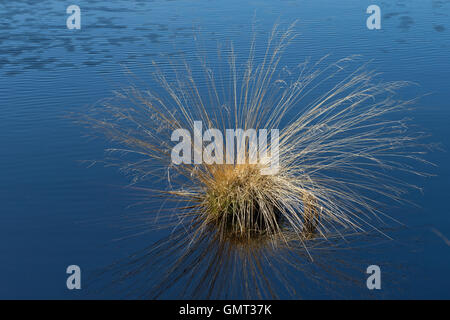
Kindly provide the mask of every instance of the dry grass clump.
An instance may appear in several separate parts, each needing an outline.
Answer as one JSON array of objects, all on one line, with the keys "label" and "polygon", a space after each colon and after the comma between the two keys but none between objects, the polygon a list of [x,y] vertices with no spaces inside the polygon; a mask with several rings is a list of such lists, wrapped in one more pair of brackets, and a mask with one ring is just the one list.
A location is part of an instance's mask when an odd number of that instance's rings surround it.
[{"label": "dry grass clump", "polygon": [[[376,229],[376,222],[387,216],[381,206],[387,201],[402,201],[404,192],[415,187],[396,176],[407,174],[424,175],[414,169],[414,163],[421,162],[425,147],[418,142],[423,135],[409,131],[409,119],[402,114],[413,101],[399,101],[395,93],[405,86],[405,82],[379,82],[376,74],[363,67],[349,69],[353,58],[345,58],[329,65],[325,58],[315,63],[302,63],[291,69],[280,67],[282,53],[295,36],[292,24],[284,32],[276,25],[269,36],[262,59],[254,58],[258,49],[254,38],[247,60],[242,64],[238,63],[232,44],[225,61],[222,50],[213,66],[208,64],[208,57],[202,58],[199,70],[193,71],[188,63],[173,64],[173,69],[163,71],[155,64],[155,77],[158,87],[143,91],[133,87],[116,92],[115,98],[107,101],[98,109],[99,113],[88,119],[90,125],[101,130],[119,146],[108,151],[127,156],[125,163],[118,162],[122,170],[132,175],[136,184],[150,180],[159,184],[148,191],[152,194],[168,196],[162,208],[165,215],[158,214],[157,224],[177,227],[177,235],[166,239],[166,252],[159,251],[161,244],[153,248],[148,256],[165,255],[167,274],[157,288],[161,292],[162,288],[188,277],[187,288],[191,288],[193,280],[203,273],[211,293],[224,284],[219,284],[220,273],[238,265],[254,275],[245,285],[255,282],[260,287],[265,274],[262,267],[256,265],[253,271],[246,269],[253,263],[261,263],[258,250],[289,248],[298,253],[302,247],[307,258],[313,260],[312,250],[317,247],[317,241],[329,241],[345,235]],[[170,162],[172,131],[178,129],[194,130],[194,121],[202,121],[206,130],[211,128],[224,129],[279,129],[279,171],[272,175],[262,175],[260,169],[264,164],[174,164]],[[189,267],[185,263],[191,259],[196,262]],[[216,252],[211,260],[209,252]],[[202,260],[207,267],[201,267]]]}]

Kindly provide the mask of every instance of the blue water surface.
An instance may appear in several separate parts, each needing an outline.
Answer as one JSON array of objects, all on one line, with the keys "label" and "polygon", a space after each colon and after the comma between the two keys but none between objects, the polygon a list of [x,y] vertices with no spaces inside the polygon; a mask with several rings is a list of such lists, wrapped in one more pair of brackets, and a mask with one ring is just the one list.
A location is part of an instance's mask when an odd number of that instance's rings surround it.
[{"label": "blue water surface", "polygon": [[[276,0],[258,1],[226,0],[125,1],[77,0],[0,1],[0,298],[76,298],[121,297],[107,293],[98,294],[83,290],[68,290],[66,286],[66,266],[75,264],[87,271],[102,267],[139,249],[162,236],[157,232],[123,241],[116,240],[139,232],[121,218],[135,212],[128,206],[137,200],[132,192],[122,189],[130,181],[114,168],[101,165],[90,166],[82,160],[103,159],[106,140],[86,138],[87,131],[67,116],[111,95],[111,91],[127,83],[129,70],[145,83],[153,60],[182,56],[188,61],[196,58],[195,35],[202,34],[206,52],[215,50],[217,41],[233,41],[236,52],[247,52],[254,24],[259,39],[264,39],[275,22],[290,23],[298,19],[296,29],[300,34],[285,53],[283,63],[294,66],[308,58],[314,61],[328,54],[335,60],[358,53],[388,81],[404,80],[416,83],[404,96],[422,96],[412,114],[418,127],[432,134],[432,141],[441,142],[443,151],[432,152],[426,159],[438,165],[430,170],[437,176],[419,181],[424,193],[412,193],[408,196],[417,206],[395,207],[390,214],[405,224],[406,230],[398,233],[392,243],[373,256],[366,256],[365,260],[381,266],[384,273],[398,274],[398,284],[385,280],[381,291],[369,293],[369,298],[450,298],[450,214],[449,210],[450,168],[449,144],[450,128],[450,0],[350,1]],[[368,30],[366,7],[376,3],[382,10],[381,30]],[[81,7],[82,23],[80,30],[68,30],[66,9],[71,3]],[[333,298],[327,291],[319,287],[309,288],[303,298]],[[341,295],[357,299],[362,294],[350,285]],[[362,269],[361,281],[364,287],[365,275]]]}]

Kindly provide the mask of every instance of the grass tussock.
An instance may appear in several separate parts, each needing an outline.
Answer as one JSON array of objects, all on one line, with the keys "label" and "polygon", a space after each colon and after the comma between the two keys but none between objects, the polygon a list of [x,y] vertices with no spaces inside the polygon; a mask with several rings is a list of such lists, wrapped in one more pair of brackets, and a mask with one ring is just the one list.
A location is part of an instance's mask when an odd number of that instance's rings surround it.
[{"label": "grass tussock", "polygon": [[[211,294],[226,284],[220,283],[221,271],[233,269],[230,264],[239,264],[252,276],[245,281],[259,288],[266,287],[265,274],[255,248],[275,249],[290,248],[297,253],[302,249],[308,259],[314,259],[311,253],[317,246],[317,241],[326,241],[369,230],[377,230],[377,222],[392,219],[383,209],[383,203],[402,202],[406,191],[416,187],[400,177],[426,175],[415,169],[414,164],[426,162],[422,159],[427,147],[420,142],[423,135],[409,130],[409,119],[404,115],[414,100],[404,101],[396,98],[396,93],[409,84],[405,82],[380,82],[376,73],[367,70],[367,66],[353,67],[355,56],[330,63],[326,57],[314,63],[303,62],[290,69],[281,65],[283,52],[296,36],[292,25],[284,30],[275,25],[264,48],[259,48],[254,37],[245,61],[241,63],[231,43],[227,50],[220,49],[212,64],[204,55],[194,71],[186,61],[174,63],[166,70],[154,64],[156,85],[148,90],[139,90],[134,86],[117,91],[114,98],[105,101],[88,120],[89,125],[101,130],[118,146],[108,151],[122,156],[118,163],[123,171],[132,175],[134,184],[150,180],[159,184],[161,188],[148,189],[152,195],[164,195],[166,200],[156,223],[176,228],[181,234],[167,238],[166,253],[160,253],[161,244],[151,250],[153,257],[171,252],[174,258],[168,263],[166,275],[157,288],[160,293],[166,286],[183,278],[183,269],[187,278],[186,290],[192,288],[194,279],[203,273],[209,287],[203,289]],[[275,175],[261,175],[261,164],[171,164],[170,159],[172,144],[170,134],[180,128],[193,131],[195,121],[203,120],[204,129],[217,128],[224,132],[227,128],[280,129],[279,155],[280,169]],[[188,269],[185,262],[190,259],[194,261]],[[201,267],[202,260],[207,267]],[[263,291],[270,295],[275,292]]]}]

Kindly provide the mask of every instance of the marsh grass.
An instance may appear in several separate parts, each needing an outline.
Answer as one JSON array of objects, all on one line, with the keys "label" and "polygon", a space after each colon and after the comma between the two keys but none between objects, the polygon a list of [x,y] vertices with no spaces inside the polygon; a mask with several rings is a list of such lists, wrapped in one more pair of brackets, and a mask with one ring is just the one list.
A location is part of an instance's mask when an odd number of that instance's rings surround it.
[{"label": "marsh grass", "polygon": [[[375,232],[388,236],[377,226],[396,219],[384,211],[388,204],[404,203],[404,193],[417,187],[398,176],[427,176],[415,169],[415,163],[427,163],[423,158],[428,146],[421,142],[424,134],[410,130],[410,119],[404,115],[416,100],[398,100],[396,93],[409,84],[405,82],[381,82],[377,73],[368,70],[366,65],[354,67],[355,56],[328,63],[328,56],[314,63],[304,61],[290,69],[281,66],[282,54],[296,36],[293,23],[284,30],[275,24],[264,47],[259,49],[254,36],[246,62],[240,63],[231,43],[227,50],[220,49],[213,66],[208,63],[209,57],[201,56],[199,66],[194,71],[186,61],[166,64],[165,69],[154,63],[154,87],[140,91],[135,85],[116,91],[113,98],[104,101],[86,118],[86,123],[104,133],[118,147],[107,149],[112,154],[120,155],[118,165],[122,171],[132,176],[134,185],[151,180],[160,188],[147,190],[155,198],[163,196],[165,200],[157,215],[150,214],[154,225],[172,228],[171,235],[148,248],[141,256],[130,258],[120,279],[141,274],[152,275],[155,268],[164,270],[157,280],[138,284],[144,297],[159,297],[178,283],[183,283],[183,290],[177,293],[182,297],[235,297],[234,293],[247,297],[276,297],[280,286],[295,296],[288,274],[282,272],[282,266],[304,271],[312,280],[315,276],[311,269],[316,267],[332,274],[335,280],[346,275],[321,262],[337,243],[347,243],[347,238]],[[202,121],[206,128],[218,128],[224,131],[229,128],[280,130],[280,171],[273,175],[261,175],[260,170],[265,164],[187,164],[175,165],[171,163],[171,133],[179,128],[193,131],[194,121]],[[255,52],[264,52],[262,58],[255,59]],[[277,289],[271,285],[274,278],[279,280]]]}]

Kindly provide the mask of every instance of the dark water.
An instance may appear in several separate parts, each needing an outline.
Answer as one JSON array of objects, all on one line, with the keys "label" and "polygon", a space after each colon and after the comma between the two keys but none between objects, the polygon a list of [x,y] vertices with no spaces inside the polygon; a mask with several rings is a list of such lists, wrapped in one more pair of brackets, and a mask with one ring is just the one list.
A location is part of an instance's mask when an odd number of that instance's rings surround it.
[{"label": "dark water", "polygon": [[[252,31],[252,18],[256,14],[257,33],[263,38],[276,21],[289,23],[298,18],[297,31],[301,34],[286,52],[284,59],[285,64],[300,63],[309,57],[313,60],[328,54],[337,59],[354,54],[362,54],[365,60],[373,60],[371,67],[383,73],[384,80],[409,80],[417,83],[409,93],[413,96],[425,94],[413,115],[417,124],[432,134],[434,140],[442,143],[444,149],[449,150],[450,120],[450,1],[293,1],[194,1],[190,0],[160,1],[0,1],[0,164],[1,172],[0,195],[0,298],[76,298],[97,296],[84,290],[70,292],[66,287],[66,266],[77,263],[83,270],[92,270],[118,259],[158,238],[160,234],[150,234],[143,240],[135,237],[129,241],[112,241],[134,232],[120,218],[134,211],[126,207],[136,201],[132,193],[120,189],[129,182],[113,168],[97,165],[89,168],[82,160],[103,159],[104,141],[86,139],[84,130],[65,117],[109,95],[111,90],[126,83],[125,67],[145,80],[152,61],[168,56],[184,55],[187,60],[196,58],[192,37],[199,32],[208,40],[214,40],[214,46],[205,46],[206,50],[213,50],[216,41],[234,40],[236,51],[247,50]],[[381,291],[369,295],[374,298],[450,298],[450,245],[444,240],[450,238],[449,183],[450,156],[448,152],[434,152],[427,159],[439,165],[432,171],[438,176],[421,181],[425,193],[408,196],[419,206],[393,208],[391,214],[406,224],[407,229],[398,234],[394,241],[373,256],[367,255],[365,259],[381,266],[384,273],[402,274],[399,286],[386,280]],[[67,30],[66,25],[66,7],[71,4],[79,4],[82,14],[82,30]],[[382,29],[370,31],[366,27],[366,7],[371,4],[379,4],[382,14]],[[310,288],[308,297],[330,297],[321,288]],[[342,295],[355,298],[360,295],[350,287]],[[390,270],[391,263],[406,271]]]}]

